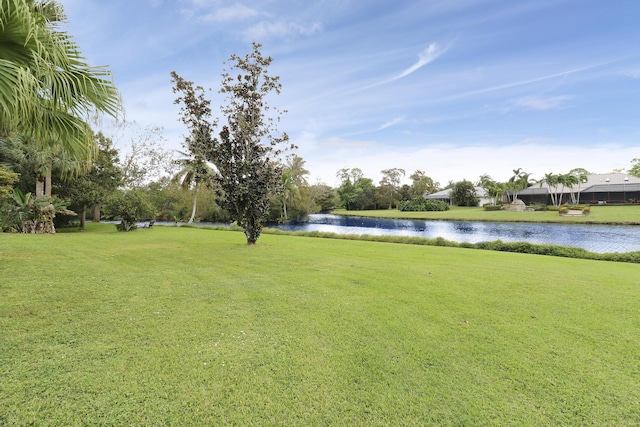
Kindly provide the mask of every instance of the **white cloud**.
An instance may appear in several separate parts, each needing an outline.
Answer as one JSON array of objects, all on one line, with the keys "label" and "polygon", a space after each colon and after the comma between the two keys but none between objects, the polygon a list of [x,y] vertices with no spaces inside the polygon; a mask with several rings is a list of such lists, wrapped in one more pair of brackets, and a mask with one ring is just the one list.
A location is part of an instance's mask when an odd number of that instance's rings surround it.
[{"label": "white cloud", "polygon": [[378,129],[378,130],[382,130],[390,127],[400,123],[404,121],[404,117],[399,117],[392,120],[386,122],[381,125]]},{"label": "white cloud", "polygon": [[262,21],[257,24],[249,28],[243,32],[244,37],[249,41],[262,41],[271,38],[285,38],[291,36],[309,36],[322,30],[322,24],[318,22],[314,22],[307,25],[281,21],[276,22]]},{"label": "white cloud", "polygon": [[419,57],[417,62],[394,77],[371,84],[358,89],[354,92],[358,92],[376,87],[401,79],[413,73],[419,69],[432,62],[444,53],[448,49],[443,49],[438,47],[437,43],[433,42],[417,56]]},{"label": "white cloud", "polygon": [[419,58],[417,62],[405,70],[400,74],[391,80],[396,80],[407,76],[411,74],[426,65],[432,62],[440,56],[445,51],[439,47],[434,41],[422,52],[419,54]]},{"label": "white cloud", "polygon": [[475,182],[480,175],[487,173],[495,180],[505,181],[510,178],[513,169],[519,168],[531,174],[534,179],[541,178],[546,172],[561,173],[568,172],[571,168],[582,167],[594,173],[607,173],[617,168],[626,168],[631,158],[637,157],[637,149],[616,144],[606,144],[578,147],[571,145],[559,145],[556,141],[545,138],[527,138],[508,145],[494,146],[490,144],[471,146],[441,143],[411,150],[383,147],[373,142],[359,141],[353,145],[343,140],[333,140],[328,148],[329,141],[318,142],[315,150],[308,152],[310,139],[301,145],[300,155],[307,161],[307,168],[311,173],[310,182],[321,181],[333,186],[339,185],[336,176],[337,171],[345,167],[362,169],[364,176],[370,178],[376,183],[381,179],[381,170],[395,167],[404,169],[407,173],[404,182],[409,183],[408,176],[416,170],[425,170],[426,174],[445,186],[449,180],[458,181],[465,179]]},{"label": "white cloud", "polygon": [[545,110],[556,109],[562,106],[565,101],[572,98],[569,96],[544,97],[534,96],[530,96],[516,100],[516,105],[522,108],[536,110]]},{"label": "white cloud", "polygon": [[258,11],[240,4],[235,4],[228,7],[222,7],[218,8],[213,12],[204,16],[203,20],[212,21],[229,22],[245,20],[254,17],[258,15]]}]

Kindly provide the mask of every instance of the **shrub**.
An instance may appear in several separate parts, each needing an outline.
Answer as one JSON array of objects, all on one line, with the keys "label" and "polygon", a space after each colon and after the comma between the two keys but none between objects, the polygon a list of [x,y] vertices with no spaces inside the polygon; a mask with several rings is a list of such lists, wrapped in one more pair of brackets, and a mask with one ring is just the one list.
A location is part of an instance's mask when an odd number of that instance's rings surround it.
[{"label": "shrub", "polygon": [[449,210],[449,206],[445,202],[437,200],[428,200],[421,197],[411,200],[405,200],[398,203],[398,209],[401,211],[445,211]]},{"label": "shrub", "polygon": [[155,218],[156,213],[155,209],[144,193],[134,190],[125,192],[119,191],[111,196],[104,207],[105,217],[113,219],[121,219],[120,223],[116,225],[118,231],[130,231],[136,229],[136,222],[142,220]]},{"label": "shrub", "polygon": [[502,209],[502,206],[500,205],[484,205],[484,210],[487,211],[498,211]]}]

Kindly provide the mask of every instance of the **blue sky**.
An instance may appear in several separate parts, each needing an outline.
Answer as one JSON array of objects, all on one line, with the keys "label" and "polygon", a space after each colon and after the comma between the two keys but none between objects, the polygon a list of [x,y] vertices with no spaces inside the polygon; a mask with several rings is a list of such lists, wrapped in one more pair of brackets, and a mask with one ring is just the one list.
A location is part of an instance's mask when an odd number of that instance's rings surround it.
[{"label": "blue sky", "polygon": [[[288,132],[311,173],[310,181],[337,185],[335,174],[341,167],[359,168],[377,183],[382,169],[403,168],[408,176],[418,168],[442,184],[465,178],[474,181],[485,172],[497,180],[507,180],[518,167],[538,178],[547,172],[562,173],[579,166],[598,174],[629,167],[632,159],[640,156],[640,24],[640,2],[636,0],[393,0],[252,0],[59,0],[68,15],[67,30],[72,34],[91,65],[109,65],[124,102],[127,119],[141,126],[163,126],[167,149],[180,149],[186,130],[179,121],[169,75],[172,71],[209,89],[214,108],[224,101],[217,91],[225,62],[231,54],[249,54],[253,40],[263,45],[263,54],[274,57],[270,72],[281,77],[282,95],[271,99],[270,105],[287,110],[279,129]],[[112,132],[122,150],[128,145]],[[102,124],[109,135],[109,123]]]}]

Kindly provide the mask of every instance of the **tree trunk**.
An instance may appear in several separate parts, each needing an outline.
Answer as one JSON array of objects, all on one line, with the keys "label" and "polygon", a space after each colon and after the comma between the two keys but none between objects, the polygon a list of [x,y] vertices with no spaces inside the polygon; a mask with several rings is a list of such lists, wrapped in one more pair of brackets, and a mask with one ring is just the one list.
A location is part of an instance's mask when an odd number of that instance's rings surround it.
[{"label": "tree trunk", "polygon": [[42,176],[37,176],[36,179],[36,187],[35,196],[36,198],[44,196],[45,188],[45,178]]},{"label": "tree trunk", "polygon": [[283,216],[286,221],[287,219],[287,210],[286,201],[286,197],[283,197]]},{"label": "tree trunk", "polygon": [[49,198],[51,198],[52,194],[52,176],[51,167],[50,167],[45,177],[45,195]]},{"label": "tree trunk", "polygon": [[247,245],[254,245],[257,241],[261,233],[261,227],[255,219],[256,218],[248,218],[244,223],[243,230],[247,239]]},{"label": "tree trunk", "polygon": [[193,223],[197,208],[197,199],[199,187],[198,182],[196,182],[195,187],[195,191],[193,204],[192,213],[190,218],[188,222],[188,224],[192,224]]},{"label": "tree trunk", "polygon": [[85,231],[86,217],[86,207],[83,207],[82,210],[80,220],[80,229],[81,231]]},{"label": "tree trunk", "polygon": [[98,205],[94,206],[93,211],[93,219],[92,217],[93,222],[100,222],[101,218],[101,207],[98,203]]}]

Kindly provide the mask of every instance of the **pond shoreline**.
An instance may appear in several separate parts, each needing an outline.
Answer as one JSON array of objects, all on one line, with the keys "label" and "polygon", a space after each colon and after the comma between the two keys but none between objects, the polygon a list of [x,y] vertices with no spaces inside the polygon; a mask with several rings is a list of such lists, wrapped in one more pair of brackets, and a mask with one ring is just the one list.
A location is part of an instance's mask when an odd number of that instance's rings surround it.
[{"label": "pond shoreline", "polygon": [[324,233],[340,235],[355,235],[390,236],[412,238],[443,239],[460,244],[500,241],[508,243],[522,242],[539,245],[555,245],[578,248],[597,253],[621,252],[625,253],[640,251],[640,228],[621,224],[592,224],[565,222],[561,223],[490,221],[474,221],[446,219],[403,219],[362,216],[344,216],[332,214],[312,214],[306,222],[289,223],[272,225],[268,227],[291,232],[316,233]]},{"label": "pond shoreline", "polygon": [[[480,208],[465,208],[442,212],[402,212],[395,210],[380,210],[358,211],[334,210],[327,213],[328,214],[346,217],[356,217],[380,219],[415,220],[438,221],[498,222],[502,222],[542,224],[569,224],[604,225],[640,226],[640,206],[635,205],[626,207],[623,209],[636,210],[637,220],[626,219],[620,220],[606,218],[607,211],[597,211],[598,215],[604,213],[605,218],[593,218],[593,211],[598,207],[592,207],[592,215],[579,215],[562,216],[556,211],[517,212],[499,211],[485,211]],[[469,215],[464,209],[473,209],[473,215]],[[539,216],[545,215],[550,217],[533,218],[530,216]]]}]

